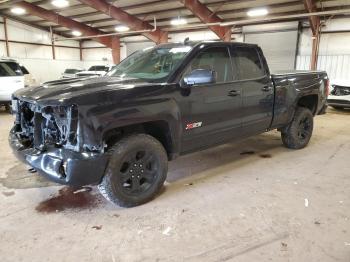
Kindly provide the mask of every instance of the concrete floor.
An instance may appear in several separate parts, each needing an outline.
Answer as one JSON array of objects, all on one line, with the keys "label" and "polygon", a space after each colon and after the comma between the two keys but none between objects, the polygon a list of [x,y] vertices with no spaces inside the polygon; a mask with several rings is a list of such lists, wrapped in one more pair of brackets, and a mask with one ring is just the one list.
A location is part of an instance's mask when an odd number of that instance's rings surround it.
[{"label": "concrete floor", "polygon": [[[111,205],[99,196],[96,190],[75,193],[65,188],[58,193],[60,187],[26,171],[26,167],[18,162],[10,152],[7,142],[7,135],[13,119],[7,114],[0,111],[0,261],[7,261],[260,261],[350,261],[350,111],[337,112],[329,108],[328,114],[316,118],[314,135],[310,144],[306,149],[298,151],[289,150],[283,147],[278,132],[271,132],[236,143],[228,144],[183,157],[171,163],[166,187],[160,196],[153,201],[137,208],[125,209]],[[253,150],[254,154],[240,154]]]}]

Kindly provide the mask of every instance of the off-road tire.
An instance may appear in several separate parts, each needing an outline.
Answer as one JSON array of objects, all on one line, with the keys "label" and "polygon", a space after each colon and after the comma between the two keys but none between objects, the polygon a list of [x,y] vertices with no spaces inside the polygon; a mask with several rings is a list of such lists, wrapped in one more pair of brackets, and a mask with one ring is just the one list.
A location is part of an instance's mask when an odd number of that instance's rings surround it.
[{"label": "off-road tire", "polygon": [[[163,146],[158,140],[151,136],[146,134],[133,134],[118,141],[109,151],[110,159],[103,178],[98,187],[102,195],[109,201],[122,207],[131,207],[143,204],[153,199],[158,194],[162,187],[167,176],[168,162],[167,154]],[[135,154],[135,164],[138,163],[134,170],[132,170],[134,165],[125,160],[132,157],[134,151],[137,154],[144,151],[147,156],[153,155],[152,160],[154,157],[154,177],[151,178],[152,182],[148,182],[148,179],[144,178],[143,183],[140,188],[147,182],[146,188],[144,192],[140,192],[132,193],[132,192],[136,175],[146,175],[146,171],[140,167],[143,160],[136,160],[137,158]],[[128,184],[124,180],[131,175],[134,174],[133,178],[130,178]],[[141,184],[142,180],[137,180],[140,182],[135,182]],[[130,165],[125,171],[125,166]],[[130,187],[130,188],[125,187],[125,184]],[[131,169],[133,173],[129,173]],[[143,165],[146,167],[147,163]],[[141,174],[141,171],[145,172]]]},{"label": "off-road tire", "polygon": [[313,115],[311,111],[307,108],[302,107],[298,107],[295,112],[292,122],[288,126],[282,130],[281,135],[282,141],[284,145],[288,148],[293,149],[301,149],[307,146],[311,138],[313,130]]}]

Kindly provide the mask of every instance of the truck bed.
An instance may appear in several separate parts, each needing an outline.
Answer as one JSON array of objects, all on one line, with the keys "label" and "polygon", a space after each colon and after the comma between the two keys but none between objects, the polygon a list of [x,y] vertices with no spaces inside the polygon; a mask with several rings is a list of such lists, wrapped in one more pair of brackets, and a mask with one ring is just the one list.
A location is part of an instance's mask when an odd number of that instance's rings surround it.
[{"label": "truck bed", "polygon": [[315,71],[299,70],[283,70],[279,71],[276,71],[271,73],[272,78],[273,77],[276,76],[276,77],[283,76],[289,75],[287,76],[296,75],[305,75],[316,74],[320,74],[325,73],[324,71],[320,71],[314,70]]}]

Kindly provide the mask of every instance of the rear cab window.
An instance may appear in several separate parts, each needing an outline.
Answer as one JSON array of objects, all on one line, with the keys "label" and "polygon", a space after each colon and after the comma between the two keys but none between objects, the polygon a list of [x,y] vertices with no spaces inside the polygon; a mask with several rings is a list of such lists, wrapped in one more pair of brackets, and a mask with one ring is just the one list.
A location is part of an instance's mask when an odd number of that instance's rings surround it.
[{"label": "rear cab window", "polygon": [[236,46],[238,47],[233,47],[233,61],[236,66],[238,72],[237,77],[238,80],[243,80],[256,79],[263,78],[266,74],[265,69],[261,60],[258,52],[256,48],[252,47],[242,47]]}]

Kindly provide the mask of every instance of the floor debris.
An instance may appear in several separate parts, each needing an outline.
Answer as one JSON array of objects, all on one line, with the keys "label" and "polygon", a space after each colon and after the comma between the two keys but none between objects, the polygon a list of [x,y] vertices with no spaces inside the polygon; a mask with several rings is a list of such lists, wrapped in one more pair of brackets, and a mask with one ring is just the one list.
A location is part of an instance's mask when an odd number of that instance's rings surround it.
[{"label": "floor debris", "polygon": [[35,173],[38,171],[33,168],[29,168],[28,171],[30,173]]},{"label": "floor debris", "polygon": [[308,207],[309,205],[309,200],[308,199],[304,199],[304,203],[305,207]]},{"label": "floor debris", "polygon": [[84,187],[82,188],[77,190],[72,193],[75,194],[76,194],[88,191],[92,191],[92,188],[90,187]]},{"label": "floor debris", "polygon": [[172,229],[171,227],[167,227],[162,233],[164,235],[165,235],[169,236]]},{"label": "floor debris", "polygon": [[12,196],[16,193],[13,191],[5,191],[1,193],[3,194],[3,195],[7,197]]},{"label": "floor debris", "polygon": [[272,155],[270,154],[260,154],[259,156],[262,158],[272,158]]},{"label": "floor debris", "polygon": [[239,154],[241,155],[251,155],[255,154],[255,151],[244,151]]},{"label": "floor debris", "polygon": [[287,251],[288,244],[284,242],[281,242],[281,250],[283,251]]},{"label": "floor debris", "polygon": [[101,230],[102,229],[102,225],[98,225],[100,226],[92,226],[92,229]]}]

